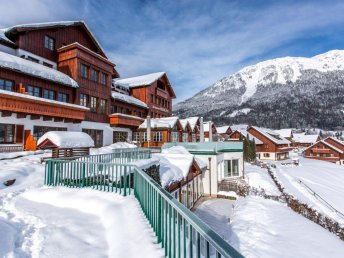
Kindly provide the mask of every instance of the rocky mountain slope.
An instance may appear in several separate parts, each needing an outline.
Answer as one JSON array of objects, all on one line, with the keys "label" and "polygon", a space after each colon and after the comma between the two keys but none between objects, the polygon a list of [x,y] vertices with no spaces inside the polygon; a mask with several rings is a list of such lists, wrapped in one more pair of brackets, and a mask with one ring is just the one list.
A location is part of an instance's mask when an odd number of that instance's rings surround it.
[{"label": "rocky mountain slope", "polygon": [[310,126],[331,129],[344,126],[344,50],[335,50],[310,58],[298,57],[287,57],[269,60],[244,68],[238,72],[217,82],[189,99],[175,105],[174,114],[184,117],[198,115],[214,121],[219,125],[224,124],[243,123],[274,128],[293,127],[305,127]]}]

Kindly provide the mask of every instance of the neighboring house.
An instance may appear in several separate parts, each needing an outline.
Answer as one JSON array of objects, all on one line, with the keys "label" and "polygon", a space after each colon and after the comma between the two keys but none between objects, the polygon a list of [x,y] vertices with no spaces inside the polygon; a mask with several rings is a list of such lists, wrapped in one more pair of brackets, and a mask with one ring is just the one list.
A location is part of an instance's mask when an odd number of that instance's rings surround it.
[{"label": "neighboring house", "polygon": [[252,141],[253,139],[255,142],[256,146],[259,146],[263,144],[263,142],[249,133],[245,130],[237,130],[233,132],[232,132],[229,137],[231,141],[232,140],[239,141],[241,139],[245,139],[247,138]]},{"label": "neighboring house", "polygon": [[190,117],[186,118],[179,121],[185,120],[188,121],[188,122],[190,126],[192,131],[191,135],[191,139],[190,142],[199,142],[200,140],[200,118],[198,117]]},{"label": "neighboring house", "polygon": [[320,160],[327,161],[338,164],[344,165],[344,147],[343,143],[342,143],[337,140],[331,137],[324,140],[321,140],[304,150],[304,154],[305,158],[315,159]]},{"label": "neighboring house", "polygon": [[[203,123],[204,133],[204,138],[205,142],[209,142],[216,141],[218,140],[217,129],[214,123],[210,121],[208,121]],[[209,128],[211,123],[211,133]],[[211,135],[211,140],[210,138]]]},{"label": "neighboring house", "polygon": [[199,142],[197,143],[167,143],[162,146],[163,150],[176,146],[181,146],[188,150],[193,155],[208,165],[206,172],[202,174],[202,179],[204,190],[204,195],[211,196],[217,196],[220,183],[224,180],[236,180],[244,177],[243,142]]},{"label": "neighboring house", "polygon": [[181,124],[183,129],[182,136],[182,142],[192,142],[193,138],[192,137],[193,131],[190,125],[190,124],[187,119],[181,119],[179,120]]},{"label": "neighboring house", "polygon": [[308,147],[314,144],[320,140],[320,136],[318,134],[314,135],[307,135],[304,133],[293,133],[292,146],[294,147],[301,148]]},{"label": "neighboring house", "polygon": [[263,143],[261,145],[257,145],[256,148],[257,157],[261,160],[281,160],[289,158],[289,152],[292,148],[290,146],[290,141],[289,141],[281,136],[273,130],[259,127],[252,126],[248,128],[247,132],[252,135]]},{"label": "neighboring house", "polygon": [[157,154],[153,154],[151,159],[135,162],[135,165],[142,169],[146,169],[154,165],[159,165],[160,185],[188,208],[191,209],[199,198],[204,194],[203,190],[202,175],[205,171],[207,167],[207,164],[198,159],[184,148],[180,146],[162,150],[162,153]]},{"label": "neighboring house", "polygon": [[172,115],[172,99],[177,98],[167,76],[165,72],[154,73],[145,75],[122,79],[115,79],[112,83],[116,86],[120,86],[128,88],[130,95],[140,100],[148,105],[149,109],[148,115],[149,115],[153,118],[157,118],[168,117]]},{"label": "neighboring house", "polygon": [[290,141],[291,141],[293,137],[293,133],[291,128],[286,128],[288,129],[273,130],[277,133],[284,138]]},{"label": "neighboring house", "polygon": [[140,146],[145,147],[161,147],[164,143],[169,142],[178,142],[182,141],[183,129],[178,117],[166,117],[162,118],[154,118],[150,119],[151,129],[151,136],[149,144],[147,138],[147,119],[143,122],[133,134],[133,141],[140,143]]},{"label": "neighboring house", "polygon": [[176,97],[165,72],[156,73],[125,79],[120,79],[114,63],[109,59],[98,41],[85,22],[81,21],[56,22],[36,23],[13,26],[1,30],[0,39],[0,117],[5,118],[0,121],[0,145],[22,145],[24,150],[35,150],[37,146],[37,140],[45,133],[51,131],[74,131],[85,132],[91,136],[97,147],[111,144],[116,141],[131,140],[133,131],[140,125],[149,114],[153,117],[166,117],[172,114],[172,100]]},{"label": "neighboring house", "polygon": [[219,139],[219,140],[224,141],[228,140],[230,135],[232,132],[231,127],[229,126],[222,126],[220,127],[216,127],[217,132]]}]

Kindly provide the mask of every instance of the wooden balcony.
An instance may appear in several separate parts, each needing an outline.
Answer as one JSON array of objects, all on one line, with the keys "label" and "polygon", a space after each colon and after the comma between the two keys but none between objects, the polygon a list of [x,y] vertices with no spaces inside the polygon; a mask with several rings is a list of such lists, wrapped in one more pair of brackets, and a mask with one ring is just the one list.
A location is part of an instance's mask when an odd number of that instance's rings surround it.
[{"label": "wooden balcony", "polygon": [[137,128],[138,127],[143,123],[144,119],[139,117],[118,113],[113,114],[109,115],[110,125],[112,126]]},{"label": "wooden balcony", "polygon": [[326,148],[322,149],[318,148],[320,149],[315,148],[311,150],[313,151],[311,152],[316,153],[330,153],[330,149],[324,149]]},{"label": "wooden balcony", "polygon": [[156,95],[165,99],[168,99],[169,97],[169,96],[168,92],[158,88],[156,90]]},{"label": "wooden balcony", "polygon": [[19,113],[25,117],[25,115],[30,115],[33,117],[37,117],[41,116],[48,117],[54,117],[58,118],[71,120],[76,121],[81,121],[85,119],[85,112],[89,109],[84,107],[76,105],[55,101],[43,99],[44,98],[35,97],[24,94],[0,90],[0,111],[2,111],[2,115],[7,114],[15,113]]}]

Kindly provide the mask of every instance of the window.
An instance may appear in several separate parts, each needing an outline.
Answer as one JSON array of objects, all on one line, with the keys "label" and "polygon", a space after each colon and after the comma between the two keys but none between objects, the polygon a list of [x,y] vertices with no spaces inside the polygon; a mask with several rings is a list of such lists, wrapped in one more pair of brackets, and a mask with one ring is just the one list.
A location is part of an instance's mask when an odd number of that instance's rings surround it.
[{"label": "window", "polygon": [[102,99],[100,101],[100,112],[101,114],[105,114],[106,112],[106,100]]},{"label": "window", "polygon": [[80,94],[80,105],[86,107],[87,107],[87,103],[88,97],[86,94]]},{"label": "window", "polygon": [[112,114],[117,113],[117,106],[113,105],[111,105],[110,113]]},{"label": "window", "polygon": [[44,96],[42,96],[46,99],[48,99],[55,100],[55,92],[51,90],[46,90],[45,88],[44,92]]},{"label": "window", "polygon": [[133,132],[133,141],[138,142],[139,142],[139,132]]},{"label": "window", "polygon": [[196,142],[196,134],[194,132],[192,135],[192,142]]},{"label": "window", "polygon": [[153,132],[153,141],[156,142],[162,142],[163,138],[162,135],[163,137],[163,135],[161,131],[157,131]]},{"label": "window", "polygon": [[28,85],[27,87],[27,91],[29,95],[39,97],[41,97],[41,88]]},{"label": "window", "polygon": [[224,177],[240,176],[239,175],[239,160],[237,159],[233,159],[235,160],[224,160]]},{"label": "window", "polygon": [[147,142],[147,132],[142,132],[141,137],[142,135],[142,142]]},{"label": "window", "polygon": [[55,48],[55,40],[52,38],[48,36],[45,36],[44,43],[44,47],[48,49],[53,51]]},{"label": "window", "polygon": [[68,95],[63,93],[58,93],[58,101],[67,103],[68,101]]},{"label": "window", "polygon": [[81,64],[81,77],[87,79],[88,79],[89,69],[89,67],[83,64]]},{"label": "window", "polygon": [[95,70],[96,69],[91,69],[91,80],[97,82],[98,80],[99,75],[99,71]]},{"label": "window", "polygon": [[124,142],[128,140],[128,132],[126,132],[114,131],[113,134],[113,143],[120,142]]},{"label": "window", "polygon": [[95,147],[99,147],[103,146],[103,130],[87,129],[82,129],[82,132],[84,132],[90,135],[90,137],[94,140],[95,146]]},{"label": "window", "polygon": [[270,158],[270,154],[268,153],[264,153],[263,156],[268,158],[269,156]]},{"label": "window", "polygon": [[39,60],[30,56],[29,57],[28,55],[27,60],[37,63],[39,63]]},{"label": "window", "polygon": [[154,103],[154,95],[153,94],[149,95],[151,96],[151,103]]},{"label": "window", "polygon": [[0,124],[0,143],[12,143],[14,142],[14,138],[15,126],[11,124]]},{"label": "window", "polygon": [[104,73],[101,73],[101,84],[106,85],[107,83],[107,79],[108,75]]},{"label": "window", "polygon": [[172,132],[172,142],[179,142],[179,133],[177,132]]},{"label": "window", "polygon": [[188,133],[183,133],[183,142],[188,142]]},{"label": "window", "polygon": [[13,82],[11,81],[6,80],[2,79],[0,79],[0,90],[4,90],[11,91],[13,90]]},{"label": "window", "polygon": [[97,112],[97,98],[95,97],[91,97],[90,110],[92,112]]},{"label": "window", "polygon": [[53,65],[46,62],[43,62],[43,65],[50,68],[53,68]]},{"label": "window", "polygon": [[33,135],[35,139],[36,140],[37,140],[47,132],[52,131],[67,131],[67,128],[59,127],[54,127],[38,126],[34,126],[33,131]]}]

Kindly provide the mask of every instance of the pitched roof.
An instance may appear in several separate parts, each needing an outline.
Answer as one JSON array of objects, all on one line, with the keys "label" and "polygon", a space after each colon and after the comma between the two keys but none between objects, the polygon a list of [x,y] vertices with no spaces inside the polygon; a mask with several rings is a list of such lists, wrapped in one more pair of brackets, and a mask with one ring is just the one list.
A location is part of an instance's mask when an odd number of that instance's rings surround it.
[{"label": "pitched roof", "polygon": [[251,134],[249,133],[245,130],[237,130],[232,133],[232,134],[236,132],[238,132],[243,135],[243,136],[247,138],[248,136],[250,140],[253,140],[254,139],[256,145],[263,144],[263,142]]},{"label": "pitched roof", "polygon": [[319,135],[307,135],[304,133],[294,133],[293,135],[293,139],[295,142],[302,143],[308,143],[313,144],[317,142],[318,140]]},{"label": "pitched roof", "polygon": [[290,137],[292,137],[292,129],[290,128],[286,128],[288,129],[273,130],[281,136],[285,138]]},{"label": "pitched roof", "polygon": [[328,147],[332,149],[341,154],[343,154],[344,152],[336,147],[329,143],[324,141],[325,140],[320,140],[320,141],[312,145],[305,150],[311,149],[314,145],[315,145],[320,142],[327,146]]},{"label": "pitched roof", "polygon": [[138,87],[145,86],[149,85],[158,80],[164,75],[167,74],[164,72],[156,72],[158,73],[153,73],[140,76],[132,77],[124,79],[114,79],[113,81],[115,85],[118,85],[130,88],[134,87]]},{"label": "pitched roof", "polygon": [[198,121],[199,123],[199,117],[189,117],[184,119],[188,121],[190,125],[192,130],[194,130],[197,124]]},{"label": "pitched roof", "polygon": [[[151,118],[151,128],[172,128],[176,125],[179,120],[178,121],[178,117],[166,117],[162,118]],[[138,127],[141,129],[147,128],[147,119],[145,119],[145,121]]]},{"label": "pitched roof", "polygon": [[8,43],[12,45],[14,45],[16,44],[9,39],[7,37],[5,34],[5,30],[4,29],[0,29],[0,41],[2,41],[6,43]]},{"label": "pitched roof", "polygon": [[338,139],[334,137],[327,137],[324,141],[328,140],[326,139],[331,139],[337,143],[343,146],[344,148],[344,142],[343,142]]},{"label": "pitched roof", "polygon": [[217,133],[223,134],[227,133],[227,132],[230,127],[231,126],[222,126],[220,127],[216,127],[217,131]]},{"label": "pitched roof", "polygon": [[116,92],[113,91],[111,94],[111,95],[113,99],[128,103],[134,105],[145,108],[148,108],[147,104],[136,98],[128,95],[123,94]]},{"label": "pitched roof", "polygon": [[179,120],[182,126],[182,127],[184,131],[189,123],[187,119],[181,119]]},{"label": "pitched roof", "polygon": [[73,148],[90,147],[94,147],[94,142],[92,138],[86,133],[82,132],[60,131],[51,131],[46,133],[41,137],[40,137],[37,143],[38,146],[42,144],[47,140],[48,140],[57,147],[64,148]]},{"label": "pitched roof", "polygon": [[85,21],[81,20],[79,21],[59,21],[53,22],[33,23],[16,25],[8,28],[4,29],[5,33],[9,33],[22,29],[33,29],[52,28],[59,27],[76,26],[80,26],[80,25],[84,27],[94,43],[100,50],[104,56],[106,56],[104,50],[88,26]]},{"label": "pitched roof", "polygon": [[63,84],[74,88],[78,88],[79,86],[77,82],[67,75],[59,71],[31,61],[12,55],[0,51],[0,67],[27,74],[36,77]]},{"label": "pitched roof", "polygon": [[[204,133],[205,132],[209,132],[209,125],[210,121],[205,121],[207,122],[203,122]],[[215,127],[215,129],[217,129],[215,125],[216,124],[212,123],[212,127]],[[217,133],[217,130],[216,131]]]},{"label": "pitched roof", "polygon": [[254,126],[250,127],[254,129],[270,140],[276,144],[288,144],[291,142],[289,141],[283,137],[282,137],[277,133],[273,130],[266,128],[258,127]]}]

